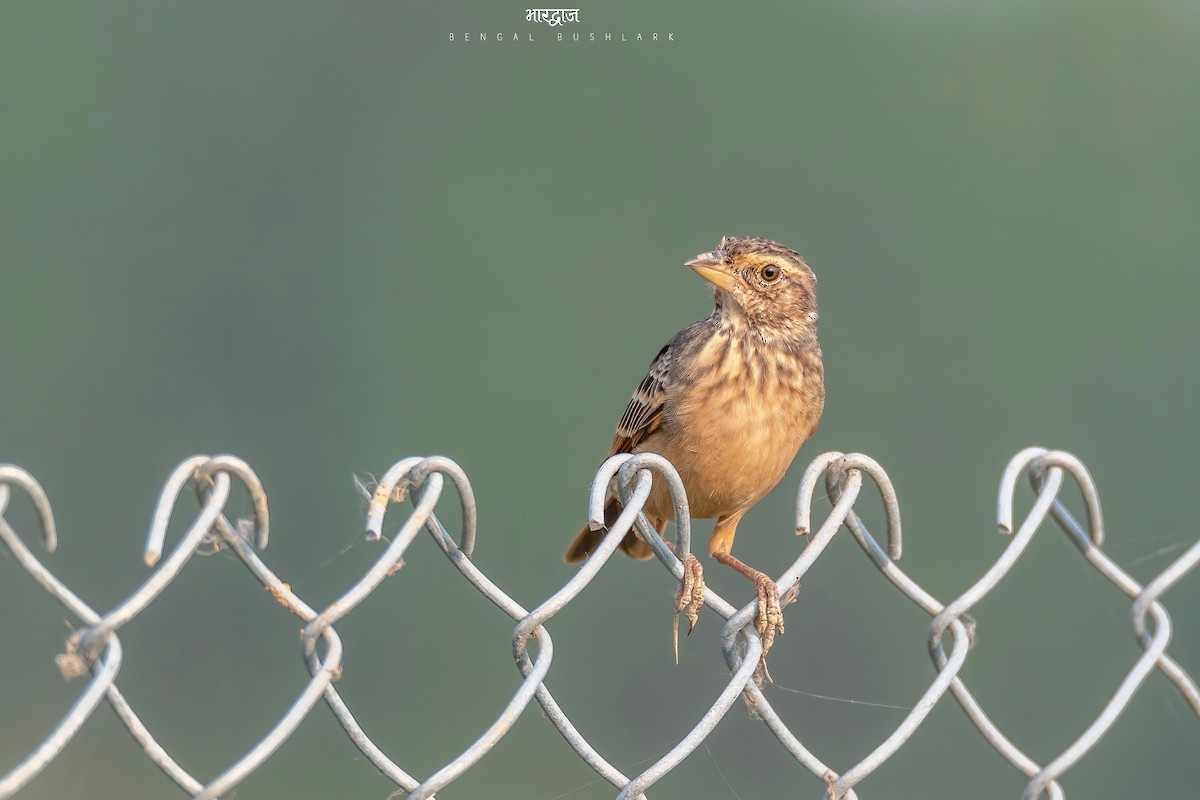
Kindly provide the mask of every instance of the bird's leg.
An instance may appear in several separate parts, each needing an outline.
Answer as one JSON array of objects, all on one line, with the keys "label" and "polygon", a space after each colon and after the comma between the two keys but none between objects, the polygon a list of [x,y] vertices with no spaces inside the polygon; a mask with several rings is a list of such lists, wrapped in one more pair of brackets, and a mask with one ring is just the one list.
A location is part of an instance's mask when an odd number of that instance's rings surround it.
[{"label": "bird's leg", "polygon": [[[678,665],[678,624],[680,611],[684,613],[690,623],[686,634],[690,636],[698,620],[699,610],[703,607],[706,589],[702,566],[693,554],[689,553],[683,561],[683,572],[676,598],[673,635],[676,663]],[[655,526],[660,536],[665,525],[666,520],[655,520]],[[677,552],[674,543],[664,538],[664,542],[672,552]]]},{"label": "bird's leg", "polygon": [[762,651],[759,662],[764,674],[770,681],[770,675],[766,668],[765,658],[774,641],[776,633],[784,634],[784,622],[777,584],[768,575],[747,565],[731,555],[730,551],[741,513],[719,519],[709,542],[710,553],[715,560],[736,570],[754,583],[758,606],[758,611],[754,625],[762,641]]},{"label": "bird's leg", "polygon": [[755,628],[762,639],[762,655],[761,659],[765,667],[765,656],[773,644],[776,633],[785,633],[780,598],[776,583],[766,574],[750,567],[726,552],[719,551],[712,554],[714,560],[731,567],[753,581],[758,602],[758,611],[755,621]]}]

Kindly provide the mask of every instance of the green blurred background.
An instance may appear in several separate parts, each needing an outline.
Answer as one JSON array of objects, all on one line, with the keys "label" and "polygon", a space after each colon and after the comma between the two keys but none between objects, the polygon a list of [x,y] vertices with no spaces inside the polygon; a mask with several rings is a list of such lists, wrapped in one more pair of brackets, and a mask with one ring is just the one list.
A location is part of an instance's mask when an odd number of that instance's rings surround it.
[{"label": "green blurred background", "polygon": [[[363,509],[350,480],[410,455],[445,453],[469,471],[480,502],[479,567],[532,608],[573,574],[560,553],[586,517],[586,491],[629,393],[664,340],[710,308],[708,289],[680,264],[729,233],[774,237],[801,251],[817,271],[829,401],[822,426],[780,486],[743,522],[737,555],[777,575],[804,546],[791,535],[795,486],[805,463],[823,450],[865,451],[891,472],[905,517],[905,570],[946,602],[979,577],[1006,544],[994,527],[996,481],[1010,455],[1031,443],[1068,449],[1085,459],[1102,489],[1111,555],[1144,582],[1195,538],[1194,475],[1200,181],[1200,5],[1194,2],[973,2],[833,0],[738,7],[716,2],[607,3],[584,6],[579,32],[675,33],[675,43],[559,43],[511,4],[390,2],[5,3],[0,12],[0,456],[32,470],[53,499],[62,541],[48,565],[98,609],[110,608],[148,575],[139,555],[150,511],[169,468],[193,452],[232,452],[249,460],[267,486],[273,523],[267,562],[315,607],[327,604],[367,569],[381,548],[361,541]],[[228,555],[195,559],[160,599],[123,631],[122,688],[167,749],[200,778],[215,776],[265,733],[306,682],[292,618]],[[473,590],[423,536],[400,572],[338,626],[347,649],[341,691],[373,739],[414,775],[427,775],[461,751],[499,712],[519,683],[508,651],[512,622]],[[1137,657],[1126,600],[1083,562],[1058,531],[1048,528],[1005,582],[977,608],[979,641],[962,674],[1001,727],[1035,758],[1048,762],[1090,722]],[[845,770],[894,728],[933,677],[925,645],[928,616],[899,596],[845,535],[808,576],[772,656],[770,698],[798,735],[829,763]],[[551,689],[592,743],[631,775],[673,746],[726,683],[716,616],[707,611],[674,667],[669,636],[673,585],[658,566],[617,560],[556,620]],[[51,661],[74,622],[4,554],[0,558],[0,771],[12,767],[67,709],[82,684],[63,685]],[[1200,725],[1161,674],[1152,675],[1113,730],[1064,781],[1072,798],[1180,797],[1194,789]],[[948,697],[897,756],[859,787],[863,798],[1018,798],[1026,780],[988,747]],[[704,746],[651,792],[652,798],[819,796],[822,789],[739,704]],[[442,795],[539,800],[613,797],[533,708],[493,752]],[[391,790],[320,706],[278,753],[236,791],[238,797],[385,798]],[[178,796],[104,707],[22,798],[145,798]],[[1193,576],[1169,594],[1178,660],[1200,669],[1200,581]],[[709,562],[709,584],[740,604],[751,597],[747,582]],[[10,517],[33,540],[29,504],[15,501]],[[494,32],[535,34],[535,42],[494,42]]]}]

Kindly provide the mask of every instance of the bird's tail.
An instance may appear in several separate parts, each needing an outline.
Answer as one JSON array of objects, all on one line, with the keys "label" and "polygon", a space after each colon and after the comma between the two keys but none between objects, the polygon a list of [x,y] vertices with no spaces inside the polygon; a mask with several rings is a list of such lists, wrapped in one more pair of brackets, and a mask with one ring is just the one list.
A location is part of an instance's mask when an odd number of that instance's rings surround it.
[{"label": "bird's tail", "polygon": [[[622,511],[622,507],[618,499],[614,497],[607,502],[604,511],[604,527],[595,531],[590,526],[585,526],[565,553],[564,560],[568,563],[578,563],[583,561],[598,548],[601,541],[608,533]],[[635,559],[648,559],[654,554],[651,548],[631,529],[624,537],[619,547],[622,552]]]}]

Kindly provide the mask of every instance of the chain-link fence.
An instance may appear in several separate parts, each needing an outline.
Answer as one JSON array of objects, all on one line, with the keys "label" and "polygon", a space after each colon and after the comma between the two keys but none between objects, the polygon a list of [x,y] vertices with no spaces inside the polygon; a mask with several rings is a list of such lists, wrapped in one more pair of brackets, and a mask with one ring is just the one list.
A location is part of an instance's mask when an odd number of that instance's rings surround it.
[{"label": "chain-link fence", "polygon": [[[144,557],[153,574],[119,606],[101,615],[53,575],[25,545],[4,516],[13,488],[27,493],[35,506],[45,549],[54,551],[57,535],[50,503],[38,481],[20,467],[0,464],[0,536],[19,564],[81,623],[57,661],[65,677],[92,675],[70,711],[33,752],[0,779],[0,799],[16,794],[61,752],[106,700],[149,758],[176,784],[196,799],[226,796],[289,738],[318,703],[325,701],[352,742],[374,766],[412,798],[430,798],[468,770],[506,735],[533,701],[581,759],[618,790],[617,799],[639,798],[702,744],[741,696],[795,761],[827,784],[827,798],[856,798],[854,786],[886,763],[922,724],[935,705],[949,692],[988,745],[1029,778],[1023,798],[1065,797],[1059,781],[1113,727],[1150,673],[1160,669],[1200,716],[1200,690],[1189,674],[1166,653],[1173,627],[1160,598],[1200,561],[1200,541],[1143,587],[1103,552],[1104,529],[1098,492],[1086,467],[1070,453],[1029,447],[1010,460],[1000,483],[997,520],[1001,531],[1014,536],[999,558],[976,583],[947,605],[940,602],[900,569],[901,527],[897,499],[887,474],[872,458],[858,454],[824,453],[803,474],[796,502],[796,533],[811,536],[803,552],[777,581],[781,596],[793,592],[843,525],[886,579],[933,618],[927,635],[934,679],[899,726],[859,763],[839,771],[826,764],[786,726],[760,690],[758,668],[763,646],[754,628],[757,602],[738,609],[708,589],[703,603],[726,620],[720,640],[730,680],[686,736],[637,776],[624,775],[588,742],[545,686],[555,652],[546,624],[577,597],[613,555],[625,533],[635,526],[677,583],[682,580],[691,545],[686,496],[672,465],[654,454],[614,456],[601,467],[591,488],[590,519],[602,526],[604,499],[614,480],[626,508],[598,549],[566,584],[532,611],[524,608],[487,577],[470,559],[476,537],[476,506],[470,483],[459,465],[441,456],[400,460],[369,490],[366,537],[379,540],[390,503],[411,498],[413,510],[374,565],[351,589],[323,610],[315,610],[279,579],[258,554],[268,543],[268,505],[261,483],[246,462],[231,456],[195,456],[181,463],[166,481],[154,512]],[[123,659],[119,630],[149,606],[177,576],[194,553],[204,547],[229,547],[280,603],[304,621],[300,650],[311,679],[267,735],[220,775],[206,782],[194,777],[160,745],[116,685]],[[523,680],[502,712],[466,751],[425,779],[413,777],[371,741],[337,691],[344,649],[334,626],[403,565],[404,552],[425,528],[467,582],[513,619],[512,655]],[[996,726],[959,676],[971,645],[973,622],[968,612],[1004,579],[1049,515],[1091,565],[1131,599],[1131,630],[1142,651],[1096,717],[1069,747],[1045,765],[1032,760]],[[654,473],[666,483],[674,498],[678,523],[674,549],[652,532],[639,512],[649,494]],[[881,546],[853,511],[866,477],[876,482],[886,507],[887,547]],[[195,489],[201,508],[177,546],[162,560],[168,522],[189,482]],[[456,487],[463,525],[456,541],[434,513],[448,481]],[[244,484],[254,503],[254,517],[231,523],[223,513],[235,480]],[[1037,497],[1025,520],[1014,524],[1014,495],[1020,474],[1027,472]],[[1081,525],[1058,499],[1068,475],[1078,484],[1086,507],[1086,525]],[[822,475],[834,507],[819,526],[812,519],[812,502]]]}]

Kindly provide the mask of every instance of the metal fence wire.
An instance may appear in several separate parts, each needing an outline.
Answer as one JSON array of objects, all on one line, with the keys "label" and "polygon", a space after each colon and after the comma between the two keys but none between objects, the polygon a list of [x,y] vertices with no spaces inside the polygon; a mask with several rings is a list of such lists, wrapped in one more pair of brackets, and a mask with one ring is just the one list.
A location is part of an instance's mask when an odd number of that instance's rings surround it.
[{"label": "metal fence wire", "polygon": [[[1103,552],[1104,531],[1100,502],[1092,477],[1079,459],[1066,452],[1029,447],[1008,463],[999,484],[998,528],[1013,538],[995,563],[972,586],[947,605],[940,602],[900,569],[901,525],[896,495],[885,471],[870,456],[829,452],[815,459],[801,477],[796,508],[796,533],[812,535],[801,554],[777,582],[782,596],[796,587],[843,525],[886,579],[933,618],[927,633],[934,678],[899,726],[859,763],[839,772],[824,762],[783,723],[755,681],[762,645],[753,625],[757,601],[738,609],[709,589],[704,603],[726,620],[720,640],[730,675],[727,685],[686,736],[637,776],[628,776],[608,762],[576,728],[545,685],[555,651],[546,623],[577,597],[606,564],[627,531],[636,526],[675,582],[681,581],[691,544],[687,501],[678,474],[666,460],[653,454],[615,455],[600,468],[590,490],[590,520],[600,526],[606,492],[615,480],[626,508],[598,549],[564,586],[533,610],[526,610],[486,576],[470,559],[476,538],[476,506],[469,479],[458,465],[445,457],[409,458],[394,464],[370,491],[365,537],[380,540],[389,505],[408,498],[414,508],[381,557],[352,588],[322,611],[314,610],[269,568],[259,554],[269,540],[268,504],[260,480],[245,462],[233,456],[193,456],[178,465],[167,480],[154,510],[144,557],[153,574],[119,606],[101,615],[53,575],[24,544],[4,516],[12,489],[26,493],[34,503],[44,548],[54,551],[57,537],[50,501],[34,476],[14,465],[0,465],[0,536],[20,565],[79,620],[79,625],[57,662],[66,677],[92,675],[67,715],[32,753],[0,778],[0,799],[14,795],[60,754],[102,702],[107,701],[149,758],[188,795],[206,800],[227,795],[290,737],[318,703],[326,703],[352,742],[372,764],[414,800],[430,798],[466,772],[511,730],[533,701],[583,761],[618,790],[617,799],[639,798],[702,744],[741,696],[754,706],[756,715],[797,762],[827,784],[826,799],[856,798],[854,785],[885,764],[906,742],[948,692],[988,744],[1029,779],[1023,800],[1065,797],[1058,781],[1114,726],[1151,671],[1161,670],[1200,716],[1200,690],[1189,674],[1167,654],[1173,626],[1159,598],[1200,562],[1200,541],[1143,587]],[[119,630],[155,601],[198,549],[210,544],[231,549],[281,604],[304,621],[300,650],[311,680],[265,737],[218,777],[205,782],[188,773],[157,741],[116,685],[123,659]],[[502,712],[468,749],[426,779],[414,778],[370,740],[336,690],[344,649],[334,625],[402,567],[404,553],[423,528],[427,530],[467,582],[513,619],[512,655],[523,680]],[[996,726],[959,676],[971,643],[969,611],[1004,579],[1049,516],[1102,576],[1131,598],[1132,631],[1142,652],[1096,717],[1069,747],[1043,766],[1028,756]],[[640,513],[655,474],[665,481],[673,496],[679,520],[674,550],[653,533]],[[882,547],[852,510],[868,477],[877,485],[886,507],[887,545]],[[189,482],[195,488],[201,509],[174,550],[162,559],[167,524]],[[456,487],[463,524],[456,541],[433,513],[448,482]],[[231,523],[223,513],[234,480],[244,484],[253,501],[254,518]],[[1086,524],[1080,524],[1057,498],[1069,476],[1079,485],[1086,508]],[[1027,473],[1037,497],[1019,526],[1014,523],[1014,493],[1021,474]],[[822,475],[834,507],[817,528],[812,519],[812,499]]]}]

